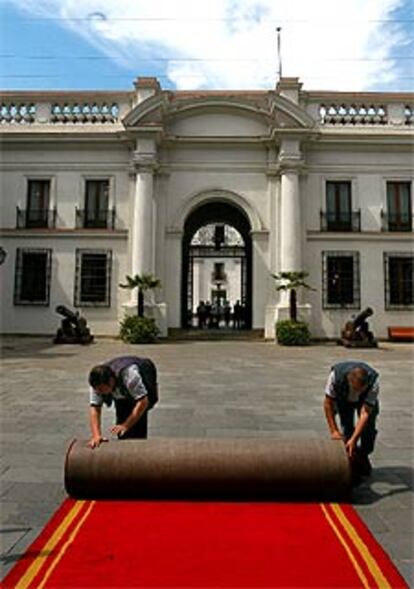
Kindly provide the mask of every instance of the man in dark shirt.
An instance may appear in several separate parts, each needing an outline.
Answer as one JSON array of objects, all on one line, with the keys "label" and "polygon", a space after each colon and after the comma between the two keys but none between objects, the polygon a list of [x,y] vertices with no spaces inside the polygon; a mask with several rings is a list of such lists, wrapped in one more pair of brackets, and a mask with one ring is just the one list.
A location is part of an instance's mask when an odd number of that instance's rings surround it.
[{"label": "man in dark shirt", "polygon": [[93,368],[89,375],[90,393],[90,426],[92,435],[88,445],[92,448],[98,447],[105,440],[101,432],[101,413],[103,404],[110,406],[115,402],[116,418],[116,424],[110,431],[121,439],[147,437],[147,411],[154,406],[158,400],[157,372],[155,366],[151,360],[132,356],[122,356],[110,360]]},{"label": "man in dark shirt", "polygon": [[[371,465],[368,457],[373,451],[377,433],[376,426],[376,419],[379,412],[379,374],[370,366],[364,362],[349,361],[336,364],[332,368],[325,388],[324,411],[332,439],[343,440],[348,454],[359,474],[366,475],[371,472]],[[342,432],[338,428],[336,421],[336,414],[339,414]],[[358,417],[355,424],[355,413]]]}]

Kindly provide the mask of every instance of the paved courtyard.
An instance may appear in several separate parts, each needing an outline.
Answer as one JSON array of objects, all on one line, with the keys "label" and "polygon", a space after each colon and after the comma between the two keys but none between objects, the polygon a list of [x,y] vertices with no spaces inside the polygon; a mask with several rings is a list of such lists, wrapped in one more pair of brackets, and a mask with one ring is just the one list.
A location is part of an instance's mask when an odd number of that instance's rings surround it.
[{"label": "paved courtyard", "polygon": [[[47,338],[18,338],[4,337],[3,344],[1,411],[1,532],[3,576],[18,559],[65,497],[62,474],[65,449],[72,437],[88,437],[88,403],[86,379],[91,366],[113,355],[132,353],[150,356],[158,364],[161,400],[150,419],[150,436],[201,437],[257,437],[312,438],[328,435],[322,411],[323,388],[330,365],[343,359],[356,358],[369,362],[380,371],[382,379],[379,433],[372,477],[354,492],[354,503],[362,518],[389,554],[409,584],[414,587],[413,509],[414,505],[413,481],[414,431],[413,415],[414,345],[383,343],[380,349],[351,352],[331,344],[292,349],[279,347],[271,343],[249,341],[227,342],[172,342],[147,346],[131,346],[104,338],[90,347],[53,346]],[[112,412],[106,409],[104,422],[107,429],[111,423]]]}]

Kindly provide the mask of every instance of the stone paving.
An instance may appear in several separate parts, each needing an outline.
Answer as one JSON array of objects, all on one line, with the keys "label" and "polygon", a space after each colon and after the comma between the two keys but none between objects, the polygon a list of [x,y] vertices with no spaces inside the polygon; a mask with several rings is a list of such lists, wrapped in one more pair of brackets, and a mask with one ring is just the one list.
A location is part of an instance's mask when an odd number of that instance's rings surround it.
[{"label": "stone paving", "polygon": [[[2,576],[9,570],[40,531],[65,496],[62,474],[65,449],[72,437],[88,437],[87,373],[91,366],[113,355],[132,353],[151,357],[158,364],[161,401],[150,417],[150,436],[266,437],[311,438],[328,435],[322,411],[323,388],[330,365],[343,359],[356,358],[369,362],[380,371],[382,379],[378,442],[373,462],[375,467],[372,477],[354,492],[354,503],[360,515],[389,554],[409,584],[414,587],[413,512],[414,501],[413,482],[414,429],[413,424],[414,345],[384,343],[379,350],[362,350],[351,352],[331,344],[317,345],[306,348],[285,348],[259,341],[217,342],[170,342],[148,346],[129,346],[117,341],[102,339],[89,347],[69,346],[53,346],[47,338],[21,338],[3,337],[3,383],[1,399],[1,518]],[[112,423],[112,410],[105,410],[105,429]]]}]

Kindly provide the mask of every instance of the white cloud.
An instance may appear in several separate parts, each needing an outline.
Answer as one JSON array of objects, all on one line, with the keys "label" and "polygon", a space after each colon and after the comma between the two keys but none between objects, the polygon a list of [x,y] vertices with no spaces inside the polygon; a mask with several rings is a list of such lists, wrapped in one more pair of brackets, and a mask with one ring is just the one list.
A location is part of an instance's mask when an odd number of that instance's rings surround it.
[{"label": "white cloud", "polygon": [[134,68],[138,76],[149,67],[141,58],[167,57],[166,76],[179,88],[270,88],[274,86],[277,68],[275,27],[280,24],[282,28],[283,75],[288,76],[299,76],[307,89],[359,90],[368,88],[373,84],[390,83],[396,75],[395,63],[388,59],[395,44],[405,42],[402,33],[393,25],[384,26],[380,21],[389,18],[391,11],[401,4],[401,0],[312,0],[211,0],[204,2],[192,0],[84,0],[10,0],[17,6],[37,16],[62,18],[62,25],[71,28],[120,64]]}]

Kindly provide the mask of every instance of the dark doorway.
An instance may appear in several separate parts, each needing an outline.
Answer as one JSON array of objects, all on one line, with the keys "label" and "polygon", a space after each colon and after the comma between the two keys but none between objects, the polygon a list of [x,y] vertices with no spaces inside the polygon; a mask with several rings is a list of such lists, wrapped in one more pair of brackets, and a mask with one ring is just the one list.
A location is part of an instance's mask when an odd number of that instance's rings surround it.
[{"label": "dark doorway", "polygon": [[[187,329],[194,326],[194,260],[199,259],[214,259],[213,281],[215,286],[210,290],[211,296],[219,302],[224,299],[222,289],[226,290],[225,285],[221,285],[221,265],[220,260],[236,259],[240,260],[240,303],[243,308],[243,319],[242,328],[251,329],[252,325],[252,252],[251,227],[248,218],[240,208],[225,201],[213,201],[200,206],[190,214],[185,223],[182,247],[182,288],[181,323],[183,328]],[[193,238],[200,229],[209,226],[213,226],[213,233],[210,240],[195,243]],[[242,239],[234,242],[225,239],[229,232],[229,228],[233,228]]]}]

